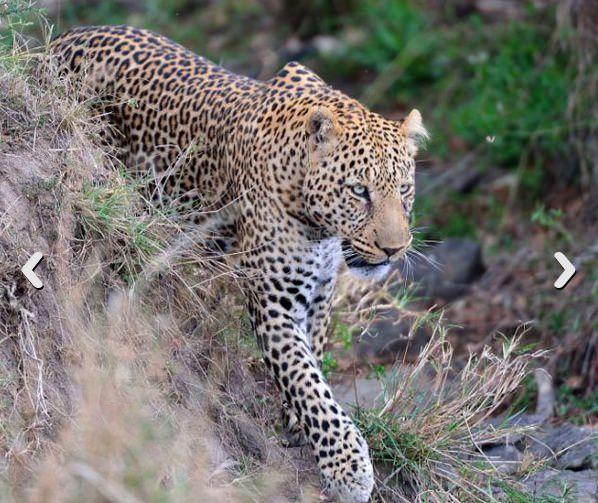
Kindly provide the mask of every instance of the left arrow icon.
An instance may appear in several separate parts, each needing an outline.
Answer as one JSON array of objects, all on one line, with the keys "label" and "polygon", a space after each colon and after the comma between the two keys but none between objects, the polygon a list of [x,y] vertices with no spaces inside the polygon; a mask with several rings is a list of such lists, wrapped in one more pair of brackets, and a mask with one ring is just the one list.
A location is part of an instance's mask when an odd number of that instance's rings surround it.
[{"label": "left arrow icon", "polygon": [[21,270],[24,275],[33,286],[37,289],[43,288],[43,284],[39,277],[34,273],[34,270],[40,262],[42,260],[43,256],[41,252],[35,252],[28,260]]}]

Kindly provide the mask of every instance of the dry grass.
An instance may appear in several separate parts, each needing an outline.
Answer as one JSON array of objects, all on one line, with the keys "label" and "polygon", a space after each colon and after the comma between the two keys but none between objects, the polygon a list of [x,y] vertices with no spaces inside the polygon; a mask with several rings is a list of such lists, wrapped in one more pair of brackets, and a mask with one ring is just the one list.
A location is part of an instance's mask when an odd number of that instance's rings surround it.
[{"label": "dry grass", "polygon": [[494,354],[486,347],[480,355],[472,355],[462,368],[455,368],[452,350],[446,339],[446,330],[439,322],[433,335],[414,365],[396,367],[388,376],[380,407],[358,413],[357,419],[371,447],[372,455],[384,469],[379,472],[379,491],[386,497],[391,494],[403,501],[461,502],[466,501],[495,502],[496,483],[511,484],[483,452],[482,447],[489,444],[498,443],[508,435],[524,433],[524,429],[515,429],[504,426],[492,426],[489,421],[519,387],[527,373],[530,362],[543,356],[543,352],[528,353],[520,352],[520,337],[504,341],[501,354]]},{"label": "dry grass", "polygon": [[[243,340],[249,330],[234,276],[222,261],[205,259],[198,236],[185,233],[178,222],[143,200],[139,187],[115,168],[110,153],[95,144],[99,124],[84,105],[75,102],[65,84],[54,77],[39,83],[29,70],[38,60],[28,53],[13,52],[0,54],[0,464],[0,498],[9,500],[54,501],[183,501],[192,500],[261,501],[275,494],[301,495],[305,477],[273,437],[277,414],[271,403],[278,400],[264,380],[261,364],[255,368],[253,347]],[[45,283],[39,292],[27,284],[19,269],[33,251],[41,251],[45,258],[36,271]]]},{"label": "dry grass", "polygon": [[366,333],[375,321],[381,317],[390,315],[398,326],[400,320],[407,320],[410,326],[409,331],[402,336],[406,339],[413,338],[418,329],[424,325],[432,328],[438,325],[440,314],[433,306],[425,312],[413,307],[416,296],[415,284],[408,281],[399,271],[395,269],[384,281],[373,284],[367,281],[363,281],[348,274],[342,276],[338,295],[335,300],[335,308],[350,332]]}]

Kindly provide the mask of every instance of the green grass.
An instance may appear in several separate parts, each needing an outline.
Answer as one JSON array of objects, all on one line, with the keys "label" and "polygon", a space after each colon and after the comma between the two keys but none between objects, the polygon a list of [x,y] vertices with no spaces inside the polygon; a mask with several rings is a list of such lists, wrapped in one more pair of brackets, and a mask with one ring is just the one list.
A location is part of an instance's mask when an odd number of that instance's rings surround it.
[{"label": "green grass", "polygon": [[[571,154],[570,134],[589,124],[566,121],[568,101],[578,75],[574,65],[575,55],[562,48],[552,12],[541,12],[529,7],[529,15],[525,19],[494,25],[477,17],[438,19],[439,14],[408,0],[380,0],[361,3],[355,15],[347,17],[346,24],[362,30],[363,39],[338,57],[331,71],[347,76],[364,68],[372,70],[376,77],[362,97],[373,105],[419,107],[426,109],[434,140],[433,149],[447,157],[454,155],[450,144],[455,136],[466,144],[467,149],[478,149],[490,160],[506,167],[516,167],[525,152],[531,149],[545,160],[551,156]],[[588,96],[582,95],[582,103],[589,104]],[[494,138],[492,143],[485,140],[489,136]]]},{"label": "green grass", "polygon": [[[470,76],[464,80],[463,89],[456,96],[460,103],[452,109],[451,124],[456,134],[472,147],[481,146],[494,161],[506,166],[515,166],[521,161],[522,152],[535,147],[540,155],[570,154],[567,136],[574,125],[563,122],[566,112],[569,90],[573,87],[575,75],[572,69],[567,69],[565,55],[557,51],[551,51],[548,43],[552,33],[541,26],[519,22],[514,22],[505,28],[498,31],[496,41],[485,40],[484,26],[475,26],[475,38],[489,49],[469,55],[469,68],[464,69]],[[483,140],[490,134],[496,140],[490,145]]]},{"label": "green grass", "polygon": [[132,180],[130,176],[115,172],[113,178],[106,183],[84,187],[81,200],[77,202],[84,239],[99,240],[112,247],[118,248],[121,252],[114,255],[114,262],[112,266],[129,283],[133,282],[141,265],[147,264],[153,258],[165,250],[168,236],[174,232],[164,215],[154,208],[148,210],[141,195],[143,180]]},{"label": "green grass", "polygon": [[575,503],[575,499],[572,493],[571,487],[566,486],[566,485],[561,488],[561,494],[558,496],[534,496],[527,492],[521,490],[510,484],[502,483],[498,484],[504,493],[505,497],[503,500],[506,503]]}]

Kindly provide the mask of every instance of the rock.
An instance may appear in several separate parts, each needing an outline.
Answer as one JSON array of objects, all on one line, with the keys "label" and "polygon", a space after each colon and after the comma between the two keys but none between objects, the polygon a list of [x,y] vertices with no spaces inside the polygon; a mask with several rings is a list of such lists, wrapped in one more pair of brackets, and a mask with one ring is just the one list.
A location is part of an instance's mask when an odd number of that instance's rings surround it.
[{"label": "rock", "polygon": [[381,396],[382,392],[382,386],[379,380],[372,378],[357,378],[353,381],[333,386],[334,395],[338,402],[344,407],[350,409],[358,406],[364,408],[370,408],[377,404],[377,398]]},{"label": "rock", "polygon": [[[459,238],[449,238],[431,249],[426,255],[432,263],[420,258],[414,259],[413,280],[420,284],[420,294],[430,299],[440,299],[448,302],[456,299],[466,294],[469,290],[470,285],[483,273],[485,269],[482,258],[481,245],[474,240]],[[404,267],[400,262],[396,267]]]},{"label": "rock", "polygon": [[508,475],[518,472],[524,455],[515,447],[511,445],[497,445],[484,450],[484,453],[497,470]]},{"label": "rock", "polygon": [[376,321],[364,332],[355,346],[356,355],[362,361],[366,361],[370,363],[394,363],[398,358],[403,360],[407,351],[406,360],[411,361],[418,355],[429,339],[431,334],[427,327],[419,327],[412,336],[408,337],[412,328],[412,320],[401,319],[401,313],[396,309],[389,309],[376,314]]},{"label": "rock", "polygon": [[319,54],[326,56],[337,55],[343,52],[344,46],[342,41],[335,37],[328,35],[316,35],[312,40],[312,44],[313,46]]},{"label": "rock", "polygon": [[586,468],[598,469],[598,437],[594,436],[593,438],[587,438],[580,444],[574,445],[567,449],[563,455],[557,460],[557,468],[575,469]]},{"label": "rock", "polygon": [[544,425],[546,418],[537,414],[520,414],[508,417],[500,415],[490,419],[487,422],[487,426],[497,429],[511,429],[516,430],[506,435],[502,438],[498,440],[493,440],[482,445],[490,445],[517,444],[524,441],[528,436],[533,434]]},{"label": "rock", "polygon": [[589,429],[575,426],[570,424],[566,424],[553,428],[545,428],[528,437],[526,441],[529,451],[536,457],[542,459],[548,459],[550,464],[560,469],[569,469],[598,468],[598,434]]},{"label": "rock", "polygon": [[590,428],[578,427],[568,423],[554,427],[547,423],[545,415],[541,414],[524,414],[509,418],[499,417],[490,420],[488,424],[496,428],[502,427],[513,428],[532,428],[532,431],[512,434],[506,436],[501,444],[515,445],[532,454],[535,458],[545,460],[548,465],[561,469],[598,469],[598,433]]},{"label": "rock", "polygon": [[598,500],[598,471],[594,470],[575,471],[565,470],[561,471],[551,470],[545,470],[531,475],[524,483],[531,496],[538,498],[550,496],[557,497],[561,497],[567,494],[567,501],[574,501],[577,503],[596,503]]}]

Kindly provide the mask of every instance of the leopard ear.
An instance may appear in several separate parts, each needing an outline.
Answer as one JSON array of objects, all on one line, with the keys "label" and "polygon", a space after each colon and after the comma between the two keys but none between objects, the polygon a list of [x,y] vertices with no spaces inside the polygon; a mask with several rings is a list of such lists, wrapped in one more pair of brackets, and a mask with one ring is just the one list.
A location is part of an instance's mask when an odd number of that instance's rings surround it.
[{"label": "leopard ear", "polygon": [[332,111],[325,107],[318,106],[312,108],[308,113],[306,121],[306,128],[309,138],[310,147],[314,150],[318,150],[325,154],[329,152],[333,147],[338,133],[338,125]]},{"label": "leopard ear", "polygon": [[419,142],[427,139],[429,135],[425,127],[423,126],[421,113],[417,109],[413,109],[402,122],[400,129],[407,137]]}]

